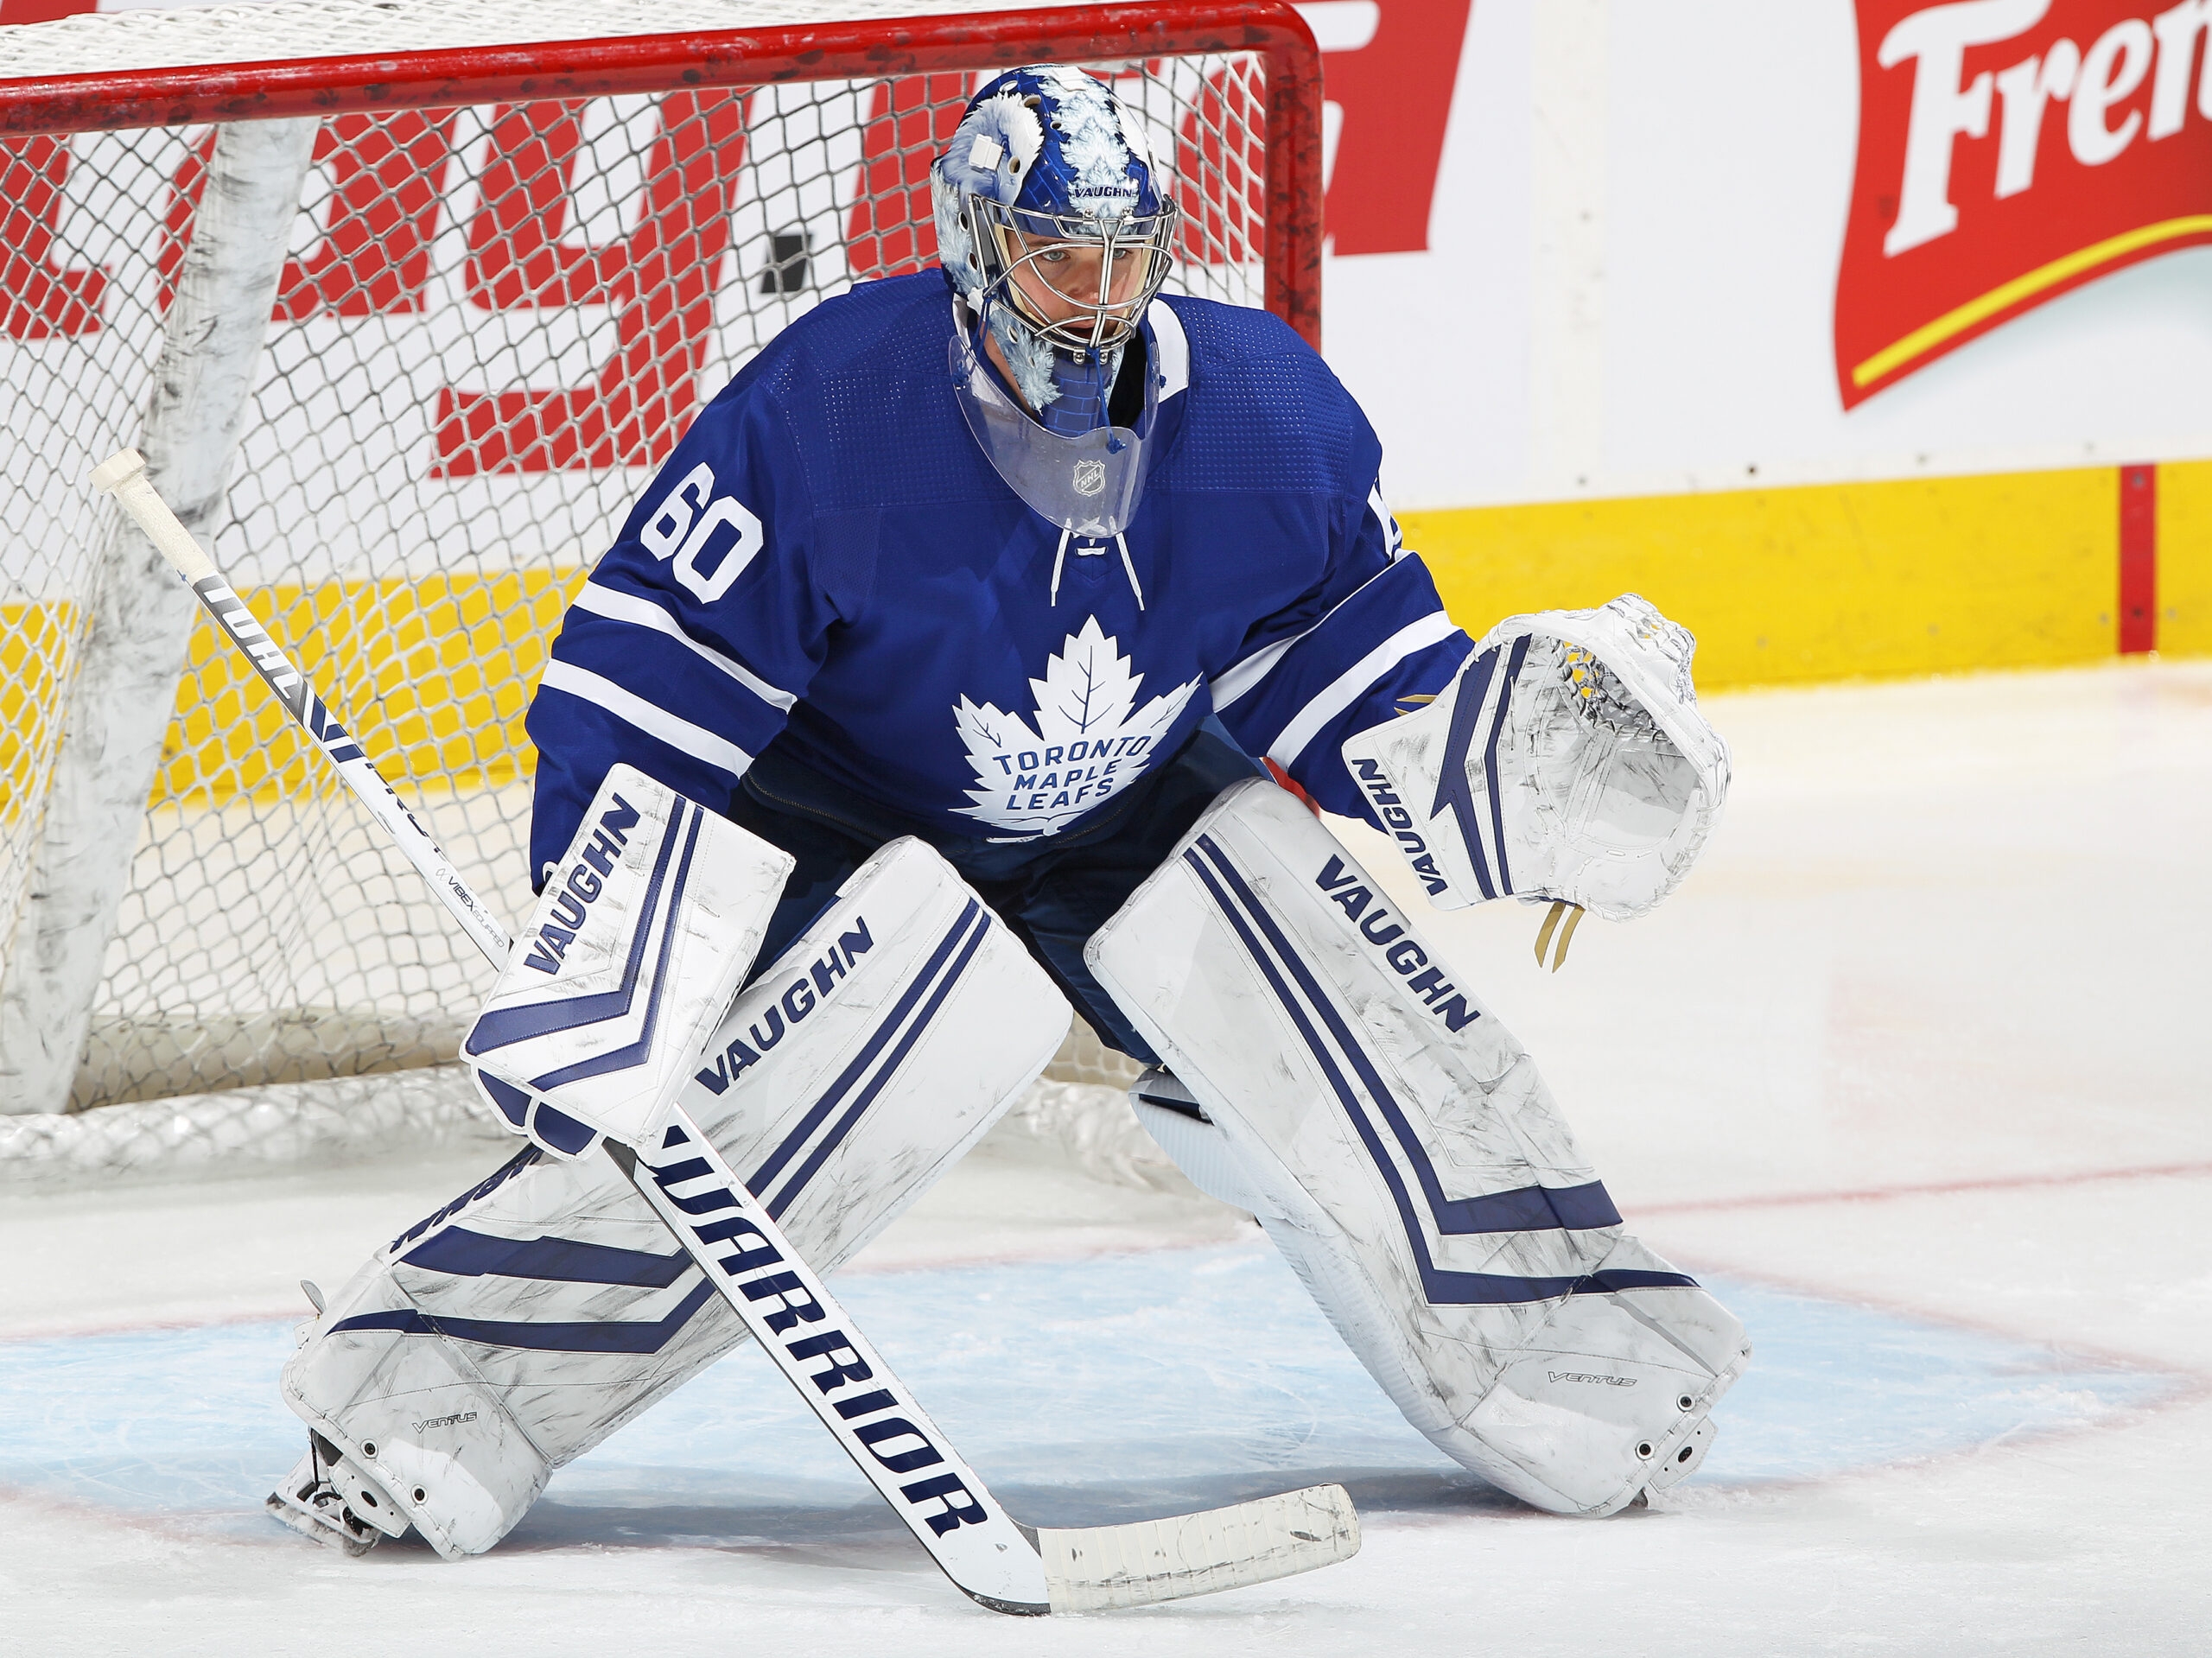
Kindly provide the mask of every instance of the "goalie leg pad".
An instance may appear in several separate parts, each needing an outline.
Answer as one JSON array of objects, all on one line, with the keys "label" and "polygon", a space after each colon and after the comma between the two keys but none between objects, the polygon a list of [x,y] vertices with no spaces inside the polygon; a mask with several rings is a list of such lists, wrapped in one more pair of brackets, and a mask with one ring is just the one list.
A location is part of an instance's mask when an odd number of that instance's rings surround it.
[{"label": "goalie leg pad", "polygon": [[[519,1520],[551,1475],[744,1338],[741,1325],[608,1157],[556,1160],[534,1147],[380,1251],[328,1303],[283,1374],[285,1401],[380,1497],[368,1512],[401,1515],[449,1559],[488,1549]],[[1021,945],[934,851],[912,838],[886,846],[853,874],[835,902],[730,1006],[677,1097],[764,1200],[811,1265],[826,1273],[849,1257],[916,1198],[1016,1100],[1056,1051],[1071,1017],[1066,1001]]]},{"label": "goalie leg pad", "polygon": [[1711,1438],[1707,1415],[1749,1358],[1741,1324],[1699,1286],[1629,1236],[1524,1051],[1424,943],[1332,835],[1287,793],[1259,780],[1227,790],[1170,859],[1091,943],[1091,967],[1211,1121],[1177,1110],[1154,1078],[1137,1089],[1139,1115],[1199,1183],[1254,1211],[1354,1351],[1414,1426],[1463,1464],[1540,1509],[1605,1515],[1694,1465]]}]

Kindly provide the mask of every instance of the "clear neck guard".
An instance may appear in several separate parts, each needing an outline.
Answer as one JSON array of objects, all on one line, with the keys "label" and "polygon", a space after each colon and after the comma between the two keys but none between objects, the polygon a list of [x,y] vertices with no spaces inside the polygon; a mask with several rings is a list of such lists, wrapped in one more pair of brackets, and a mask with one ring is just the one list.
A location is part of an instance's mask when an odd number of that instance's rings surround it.
[{"label": "clear neck guard", "polygon": [[948,359],[954,390],[969,429],[993,467],[1020,499],[1068,536],[1103,538],[1121,537],[1135,514],[1153,454],[1149,436],[1156,425],[1161,383],[1154,351],[1147,351],[1143,407],[1134,429],[1106,424],[1073,437],[1050,432],[1013,398],[980,353],[974,317],[957,301]]}]

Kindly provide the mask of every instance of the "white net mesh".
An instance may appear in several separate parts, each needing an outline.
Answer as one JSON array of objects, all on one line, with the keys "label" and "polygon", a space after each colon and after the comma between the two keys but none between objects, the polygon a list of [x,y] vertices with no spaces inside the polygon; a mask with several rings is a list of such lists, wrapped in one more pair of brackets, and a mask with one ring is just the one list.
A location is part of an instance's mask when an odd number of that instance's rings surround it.
[{"label": "white net mesh", "polygon": [[407,57],[432,51],[540,42],[607,41],[632,37],[1015,10],[1052,4],[1056,0],[993,0],[987,9],[970,0],[254,0],[249,3],[163,10],[113,9],[43,25],[0,29],[0,80],[95,74],[120,68],[150,69],[280,62],[340,54]]},{"label": "white net mesh", "polygon": [[400,1150],[412,1154],[458,1144],[482,1147],[487,1163],[518,1145],[482,1109],[464,1066],[447,1065],[391,1073],[333,1078],[314,1084],[251,1087],[111,1107],[88,1113],[0,1115],[0,1193],[239,1176],[318,1165],[352,1163]]},{"label": "white net mesh", "polygon": [[[564,604],[696,408],[793,316],[854,283],[932,262],[925,175],[976,79],[952,74],[336,116],[321,127],[226,500],[208,535],[216,560],[497,910],[524,914],[531,753],[521,721]],[[95,997],[73,1108],[429,1064],[449,1058],[483,988],[481,960],[314,757],[245,667],[203,622],[181,662],[174,716]],[[0,140],[0,937],[17,936],[106,519],[83,481],[91,465],[134,440],[213,137],[204,126]],[[1265,90],[1259,60],[1242,54],[1101,67],[1148,123],[1154,156],[1173,169],[1188,226],[1173,289],[1259,304]],[[322,51],[378,49],[385,17],[425,8],[276,5],[0,29],[0,78],[43,72],[10,37],[41,35],[49,58],[127,24],[131,63],[238,57],[238,30],[314,27]],[[708,26],[798,8],[632,2],[532,11],[535,37]],[[1052,1073],[1065,1082],[1125,1083],[1127,1067],[1090,1043]],[[437,9],[450,32],[515,9],[467,3]],[[211,17],[219,48],[176,21]]]}]

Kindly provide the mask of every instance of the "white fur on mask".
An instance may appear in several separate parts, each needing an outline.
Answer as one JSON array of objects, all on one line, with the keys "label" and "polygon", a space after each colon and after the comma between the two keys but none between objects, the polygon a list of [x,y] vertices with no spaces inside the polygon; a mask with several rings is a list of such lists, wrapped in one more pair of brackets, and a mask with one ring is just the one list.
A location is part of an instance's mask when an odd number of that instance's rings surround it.
[{"label": "white fur on mask", "polygon": [[959,208],[961,191],[1003,205],[1012,205],[1044,143],[1044,132],[1038,113],[1023,103],[1024,93],[1010,88],[983,101],[964,116],[944,155],[931,170],[932,204],[941,262],[971,304],[979,302],[984,279]]},{"label": "white fur on mask", "polygon": [[1014,318],[1006,306],[996,303],[988,308],[988,325],[1005,357],[1015,389],[1033,410],[1041,410],[1060,397],[1052,372],[1052,348],[1022,322]]},{"label": "white fur on mask", "polygon": [[1135,210],[1140,187],[1130,175],[1133,154],[1144,141],[1126,138],[1115,102],[1103,84],[1077,69],[1049,65],[1034,72],[1051,86],[1059,103],[1052,119],[1062,137],[1062,151],[1076,175],[1071,194],[1075,205],[1085,213],[1107,219],[1127,217]]}]

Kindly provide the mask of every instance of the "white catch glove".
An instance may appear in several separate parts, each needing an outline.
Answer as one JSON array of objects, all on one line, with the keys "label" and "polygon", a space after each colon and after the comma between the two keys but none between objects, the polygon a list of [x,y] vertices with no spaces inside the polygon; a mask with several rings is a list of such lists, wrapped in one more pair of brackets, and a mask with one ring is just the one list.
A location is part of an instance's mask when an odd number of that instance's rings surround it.
[{"label": "white catch glove", "polygon": [[1441,909],[1509,895],[1582,907],[1608,919],[1629,919],[1651,910],[1676,886],[1700,853],[1721,810],[1730,776],[1727,746],[1697,710],[1691,672],[1694,637],[1631,593],[1593,610],[1554,611],[1508,618],[1483,638],[1457,681],[1427,709],[1357,734],[1344,744],[1344,760]]}]

